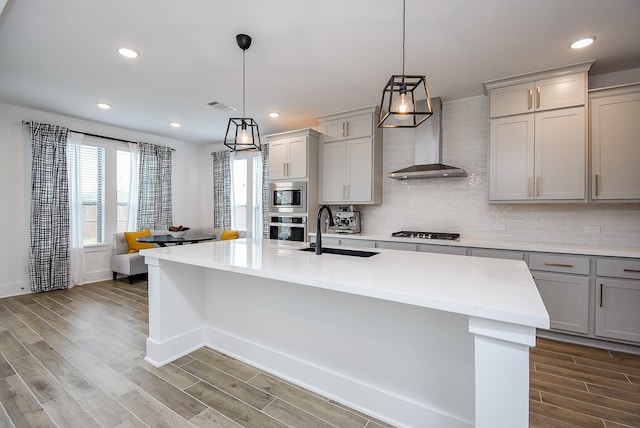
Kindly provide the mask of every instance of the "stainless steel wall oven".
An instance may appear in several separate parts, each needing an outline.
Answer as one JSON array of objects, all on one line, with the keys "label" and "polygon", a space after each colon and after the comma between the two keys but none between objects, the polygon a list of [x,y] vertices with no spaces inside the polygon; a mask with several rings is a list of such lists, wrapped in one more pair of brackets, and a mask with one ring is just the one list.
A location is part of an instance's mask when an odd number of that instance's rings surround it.
[{"label": "stainless steel wall oven", "polygon": [[307,217],[303,216],[270,216],[270,239],[294,241],[305,242],[307,237]]}]

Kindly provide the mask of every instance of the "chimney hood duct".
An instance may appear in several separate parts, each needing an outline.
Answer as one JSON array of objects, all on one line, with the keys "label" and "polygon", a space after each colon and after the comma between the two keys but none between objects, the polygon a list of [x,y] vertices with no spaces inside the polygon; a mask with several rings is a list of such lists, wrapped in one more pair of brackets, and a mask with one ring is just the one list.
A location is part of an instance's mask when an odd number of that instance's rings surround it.
[{"label": "chimney hood duct", "polygon": [[467,177],[466,171],[461,168],[442,164],[442,134],[441,130],[442,126],[442,107],[441,98],[432,98],[433,115],[421,125],[415,129],[415,165],[389,173],[387,177],[399,180],[423,178]]}]

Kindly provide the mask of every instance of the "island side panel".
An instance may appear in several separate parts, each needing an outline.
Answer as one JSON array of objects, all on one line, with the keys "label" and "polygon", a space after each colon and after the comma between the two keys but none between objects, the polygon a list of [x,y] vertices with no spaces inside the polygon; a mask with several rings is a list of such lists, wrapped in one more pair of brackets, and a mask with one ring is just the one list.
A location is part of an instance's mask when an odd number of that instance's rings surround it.
[{"label": "island side panel", "polygon": [[467,316],[302,285],[212,269],[207,272],[207,320],[209,346],[347,404],[401,426],[472,427],[474,420],[474,336],[469,333]]},{"label": "island side panel", "polygon": [[206,290],[204,278],[204,268],[162,260],[146,256],[148,267],[149,323],[149,336],[146,343],[147,347],[145,360],[156,366],[161,366],[186,354],[204,345],[205,307],[205,300]]},{"label": "island side panel", "polygon": [[475,335],[476,423],[477,428],[509,427],[518,428],[526,428],[529,424],[529,348],[536,345],[536,328],[479,318],[469,317],[469,331]]}]

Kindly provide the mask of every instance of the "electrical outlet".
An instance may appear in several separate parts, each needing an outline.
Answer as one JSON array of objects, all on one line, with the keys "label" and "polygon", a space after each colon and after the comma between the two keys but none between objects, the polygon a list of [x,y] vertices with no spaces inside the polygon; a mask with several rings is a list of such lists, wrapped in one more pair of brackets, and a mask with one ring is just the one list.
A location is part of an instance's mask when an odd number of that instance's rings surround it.
[{"label": "electrical outlet", "polygon": [[492,226],[493,230],[501,231],[505,231],[506,229],[506,225],[504,224],[493,224]]},{"label": "electrical outlet", "polygon": [[585,226],[585,233],[600,233],[601,231],[601,227],[599,226]]}]

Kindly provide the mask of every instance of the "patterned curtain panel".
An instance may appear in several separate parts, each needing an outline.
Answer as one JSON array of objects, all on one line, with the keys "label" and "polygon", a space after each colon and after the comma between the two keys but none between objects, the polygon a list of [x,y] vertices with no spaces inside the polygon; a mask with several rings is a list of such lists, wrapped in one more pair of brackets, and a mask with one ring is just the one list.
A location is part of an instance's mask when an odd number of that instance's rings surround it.
[{"label": "patterned curtain panel", "polygon": [[261,154],[262,166],[262,222],[263,238],[269,239],[269,197],[270,199],[269,190],[269,145],[266,144],[262,146]]},{"label": "patterned curtain panel", "polygon": [[172,224],[172,204],[171,183],[172,161],[171,163],[172,148],[142,142],[138,144],[140,154],[139,161],[138,190],[138,202],[137,225],[138,230],[149,228],[153,230],[167,230]]},{"label": "patterned curtain panel", "polygon": [[230,156],[230,152],[226,150],[212,153],[213,159],[213,227],[216,228],[231,229],[231,179]]},{"label": "patterned curtain panel", "polygon": [[68,288],[70,277],[70,249],[69,196],[66,147],[68,128],[32,122],[30,123],[32,154],[30,244],[29,266],[31,291],[37,292]]}]

